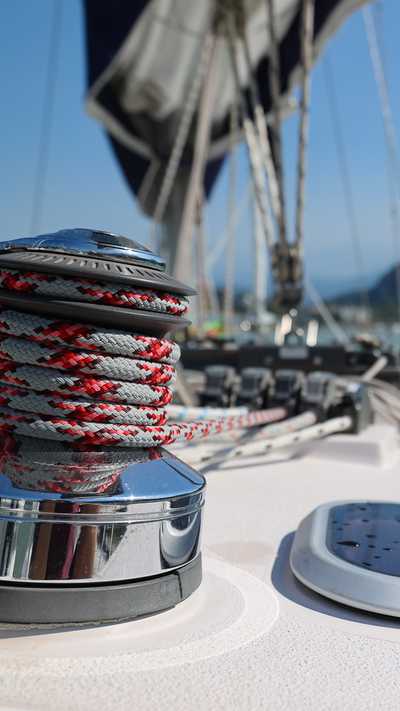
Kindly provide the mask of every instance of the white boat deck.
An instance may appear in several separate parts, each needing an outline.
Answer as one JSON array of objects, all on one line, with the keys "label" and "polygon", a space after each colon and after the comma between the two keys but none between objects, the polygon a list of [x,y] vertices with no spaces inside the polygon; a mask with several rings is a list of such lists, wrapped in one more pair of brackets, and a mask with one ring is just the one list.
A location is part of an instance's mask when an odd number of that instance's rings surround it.
[{"label": "white boat deck", "polygon": [[[370,709],[398,710],[400,705],[400,620],[366,613],[336,604],[304,588],[290,573],[288,558],[293,534],[300,520],[316,506],[329,500],[359,499],[400,501],[399,459],[400,449],[394,429],[376,425],[360,436],[342,435],[310,446],[293,459],[279,453],[268,459],[236,460],[209,473],[203,542],[204,578],[200,589],[177,608],[150,618],[104,627],[69,630],[34,631],[3,627],[0,633],[0,709],[114,710],[241,710],[265,709],[366,711]],[[204,454],[209,444],[181,452],[181,457]]]}]

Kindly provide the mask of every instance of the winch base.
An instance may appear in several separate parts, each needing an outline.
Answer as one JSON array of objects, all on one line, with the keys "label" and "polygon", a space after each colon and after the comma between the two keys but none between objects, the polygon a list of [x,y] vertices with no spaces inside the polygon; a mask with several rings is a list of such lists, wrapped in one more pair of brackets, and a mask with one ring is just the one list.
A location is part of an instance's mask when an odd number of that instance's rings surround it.
[{"label": "winch base", "polygon": [[103,585],[95,584],[62,585],[50,584],[16,584],[0,583],[0,623],[7,623],[27,625],[69,625],[94,623],[98,624],[129,620],[164,611],[175,606],[187,598],[199,587],[202,577],[201,553],[196,558],[179,569],[149,578]]}]

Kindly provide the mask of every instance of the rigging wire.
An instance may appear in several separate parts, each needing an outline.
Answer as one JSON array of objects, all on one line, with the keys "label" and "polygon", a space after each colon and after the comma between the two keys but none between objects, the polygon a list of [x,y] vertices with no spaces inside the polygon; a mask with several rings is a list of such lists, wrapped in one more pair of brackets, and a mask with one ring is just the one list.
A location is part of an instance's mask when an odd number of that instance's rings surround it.
[{"label": "rigging wire", "polygon": [[63,7],[63,0],[54,0],[53,5],[53,13],[51,25],[45,84],[45,92],[41,120],[38,153],[35,174],[29,233],[34,234],[39,232],[42,219],[44,198],[49,164],[51,135],[53,123],[56,87],[59,62]]},{"label": "rigging wire", "polygon": [[324,73],[325,83],[331,115],[334,138],[338,159],[350,235],[352,242],[356,267],[358,271],[361,302],[368,311],[370,306],[368,294],[365,285],[365,270],[359,228],[357,220],[354,199],[347,158],[342,132],[337,98],[334,81],[334,78],[329,56],[327,55],[324,62]]},{"label": "rigging wire", "polygon": [[[267,177],[272,211],[282,234],[281,221],[285,220],[284,209],[284,186],[282,153],[279,73],[279,53],[276,44],[276,35],[273,15],[274,11],[273,0],[269,0],[268,5],[270,28],[270,81],[274,120],[275,159],[276,168],[272,157],[272,153],[267,131],[267,120],[260,99],[258,87],[254,79],[252,68],[250,50],[247,37],[245,25],[241,27],[240,37],[243,45],[244,55],[249,77],[250,98],[252,105]],[[298,164],[295,243],[302,247],[304,239],[303,225],[305,187],[306,157],[308,138],[310,98],[310,77],[313,54],[314,0],[302,0],[302,12],[301,33],[300,37],[302,74],[298,150]],[[286,234],[286,225],[283,232]]]},{"label": "rigging wire", "polygon": [[[308,142],[310,91],[310,77],[313,53],[314,0],[302,0],[301,27],[300,37],[302,76],[298,147],[298,156],[295,237],[290,247],[287,240],[282,153],[279,66],[279,52],[274,21],[274,5],[272,0],[268,4],[270,32],[270,84],[273,118],[274,122],[272,136],[274,143],[275,153],[273,157],[268,134],[266,118],[260,99],[258,87],[253,74],[249,44],[247,40],[245,20],[243,12],[237,18],[237,32],[242,44],[249,82],[249,96],[254,118],[256,133],[263,165],[267,178],[267,186],[272,213],[278,228],[278,243],[274,245],[271,255],[276,278],[282,286],[287,277],[288,264],[296,257],[296,261],[302,257],[304,240],[304,212],[306,157]],[[254,138],[251,134],[248,141],[250,150],[255,150]],[[299,264],[295,272],[300,277],[301,271]]]},{"label": "rigging wire", "polygon": [[223,307],[223,321],[225,334],[231,335],[233,326],[234,306],[235,269],[236,245],[236,230],[233,221],[233,209],[236,201],[237,181],[237,157],[235,141],[238,130],[238,108],[236,100],[231,107],[230,126],[230,135],[229,139],[230,145],[229,174],[228,178],[229,182],[228,204],[229,226],[229,236],[227,246],[225,269],[225,277]]},{"label": "rigging wire", "polygon": [[249,155],[249,160],[255,196],[259,207],[261,220],[266,241],[269,249],[273,249],[273,226],[271,208],[264,182],[263,168],[257,133],[249,116],[248,110],[242,93],[235,42],[235,27],[233,18],[231,14],[226,14],[227,43],[231,61],[236,91],[239,102],[239,113],[243,127],[247,147]]},{"label": "rigging wire", "polygon": [[400,164],[397,138],[393,114],[391,107],[390,96],[383,51],[383,40],[382,33],[379,37],[376,17],[369,8],[364,8],[363,15],[368,47],[372,65],[375,81],[378,91],[383,122],[386,151],[386,167],[389,195],[389,214],[396,267],[396,289],[397,309],[400,315],[400,214],[399,209],[400,187]]},{"label": "rigging wire", "polygon": [[295,230],[295,243],[303,254],[304,240],[304,231],[303,227],[304,221],[305,187],[306,163],[306,158],[308,141],[309,123],[310,92],[311,84],[310,77],[312,64],[313,52],[314,12],[314,0],[303,0],[302,13],[301,42],[301,54],[302,76],[299,129],[298,144],[297,192]]},{"label": "rigging wire", "polygon": [[200,335],[204,335],[204,325],[208,316],[210,302],[208,277],[206,271],[205,252],[206,238],[204,226],[204,213],[203,208],[204,202],[203,191],[201,190],[199,195],[195,228],[195,247],[197,286],[197,305],[196,303],[197,328]]},{"label": "rigging wire", "polygon": [[281,113],[280,80],[280,62],[279,45],[276,26],[275,24],[276,14],[275,0],[267,0],[270,51],[269,56],[269,79],[271,95],[273,115],[273,122],[272,139],[274,151],[273,152],[275,162],[280,206],[278,228],[279,226],[279,236],[282,243],[287,243],[285,198],[283,164],[281,131],[282,117]]},{"label": "rigging wire", "polygon": [[[275,153],[275,166],[267,128],[266,119],[253,73],[249,46],[246,34],[245,16],[242,3],[237,3],[234,8],[223,3],[221,10],[225,20],[226,35],[239,105],[239,109],[250,160],[250,167],[262,226],[269,251],[274,247],[274,217],[278,228],[279,241],[287,243],[281,132],[280,80],[279,48],[275,25],[274,0],[267,0],[270,38],[270,77],[274,124],[273,137]],[[310,74],[312,56],[314,0],[303,0],[302,10],[301,58],[303,69],[302,94],[299,135],[298,177],[295,244],[303,245],[303,229],[305,166],[308,127]],[[193,104],[187,108],[186,120],[181,122],[154,213],[155,222],[159,222],[166,207],[183,152],[195,106],[201,82],[196,77],[191,87]],[[254,123],[250,118],[246,102],[242,93],[237,54],[236,40],[239,40],[247,67],[251,101],[253,105]],[[206,42],[204,62],[209,65],[210,53]],[[181,224],[180,243],[188,227]],[[178,253],[177,262],[182,262],[181,248]],[[207,71],[203,67],[199,73],[203,76]],[[229,218],[229,233],[233,221]],[[267,178],[265,182],[264,169]]]},{"label": "rigging wire", "polygon": [[206,289],[208,313],[212,318],[219,318],[221,311],[220,303],[217,288],[212,271],[209,266],[206,256],[206,253],[209,249],[209,241],[208,237],[209,231],[208,224],[206,218],[206,212],[203,207],[203,223],[202,227],[203,231],[204,251],[204,274]]},{"label": "rigging wire", "polygon": [[[206,248],[207,240],[204,215],[204,206],[205,202],[202,188],[201,187],[197,203],[193,234],[194,240],[194,248],[192,258],[192,267],[196,285],[197,297],[192,300],[192,321],[195,325],[197,331],[200,336],[205,336],[204,330],[206,322],[210,315],[210,311],[218,314],[219,310],[218,299],[214,285],[207,269],[206,256]],[[191,401],[191,405],[195,404]]]},{"label": "rigging wire", "polygon": [[239,199],[234,206],[231,215],[228,216],[228,219],[220,238],[216,243],[214,247],[211,251],[207,259],[207,269],[210,270],[215,266],[223,252],[227,244],[231,228],[236,230],[242,219],[244,214],[248,207],[252,193],[252,180],[250,178],[244,191]]},{"label": "rigging wire", "polygon": [[256,321],[257,328],[261,329],[263,318],[266,313],[267,289],[267,258],[265,241],[263,235],[258,206],[255,200],[253,200],[252,221],[252,229],[254,244],[254,258],[253,262],[254,266],[254,301]]},{"label": "rigging wire", "polygon": [[370,8],[363,8],[363,15],[369,51],[375,79],[379,94],[384,122],[385,136],[394,174],[396,177],[398,190],[400,191],[400,162],[398,144],[394,119],[391,107],[390,96],[385,66],[380,45],[383,41],[378,39],[378,34],[376,20]]},{"label": "rigging wire", "polygon": [[187,277],[187,269],[190,262],[190,251],[191,247],[190,238],[199,195],[202,188],[207,153],[210,137],[210,125],[211,109],[217,87],[216,59],[218,47],[218,35],[210,32],[208,41],[209,47],[206,69],[202,86],[196,131],[193,160],[183,208],[182,218],[179,232],[174,271],[175,277],[179,279]]},{"label": "rigging wire", "polygon": [[387,58],[386,45],[384,37],[384,13],[383,0],[375,0],[372,6],[374,16],[374,20],[375,24],[380,51],[383,63],[385,69],[385,73],[387,73]]},{"label": "rigging wire", "polygon": [[346,333],[334,318],[330,310],[321,297],[315,287],[308,278],[306,281],[306,289],[308,294],[318,311],[328,329],[336,340],[344,346],[348,344],[350,340]]},{"label": "rigging wire", "polygon": [[281,220],[280,212],[281,208],[279,191],[276,172],[271,149],[270,140],[268,135],[267,120],[260,98],[258,86],[254,77],[249,46],[245,24],[243,24],[240,34],[244,56],[247,68],[249,83],[249,93],[255,120],[255,124],[258,134],[261,152],[267,177],[267,184],[269,191],[272,212],[277,223]]},{"label": "rigging wire", "polygon": [[207,33],[204,38],[199,60],[184,104],[184,109],[177,129],[175,141],[169,158],[153,214],[152,240],[154,237],[154,232],[163,218],[170,198],[174,183],[180,164],[198,102],[199,96],[208,66],[210,52],[213,41],[211,34]]}]

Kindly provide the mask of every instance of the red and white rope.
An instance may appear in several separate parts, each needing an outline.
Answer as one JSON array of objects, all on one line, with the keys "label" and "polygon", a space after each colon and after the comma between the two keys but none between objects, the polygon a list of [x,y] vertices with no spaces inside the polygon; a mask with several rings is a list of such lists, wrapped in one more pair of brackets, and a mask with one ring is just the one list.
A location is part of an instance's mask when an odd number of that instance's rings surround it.
[{"label": "red and white rope", "polygon": [[[286,411],[282,408],[199,422],[167,424],[166,405],[171,402],[175,373],[174,365],[180,354],[178,346],[167,340],[79,323],[54,320],[15,311],[0,305],[0,427],[2,431],[35,437],[84,444],[126,447],[153,447],[181,440],[190,440],[226,431],[265,424],[285,417]],[[13,270],[0,270],[0,287],[12,292],[35,294],[125,307],[134,310],[147,310],[183,315],[188,307],[186,297],[141,289],[121,288],[109,283],[98,283],[85,279],[69,279],[31,272],[19,273]]]},{"label": "red and white rope", "polygon": [[0,428],[4,431],[12,431],[18,434],[43,438],[96,445],[125,447],[152,447],[170,444],[177,441],[198,439],[228,431],[255,426],[282,419],[286,416],[286,410],[282,408],[275,408],[270,410],[257,412],[243,416],[205,421],[157,426],[117,425],[106,423],[89,422],[43,416],[21,412],[4,407],[0,411]]},{"label": "red and white rope", "polygon": [[68,299],[74,301],[84,301],[121,307],[167,313],[175,315],[182,315],[187,311],[188,301],[187,297],[132,287],[132,288],[117,286],[112,283],[97,283],[92,280],[80,278],[68,278],[35,272],[28,272],[22,273],[14,270],[2,269],[0,273],[0,287],[14,292]]},{"label": "red and white rope", "polygon": [[51,320],[26,313],[10,311],[3,309],[0,313],[0,333],[9,334],[52,347],[57,344],[90,351],[96,353],[104,353],[141,358],[157,362],[173,364],[180,358],[180,350],[178,345],[166,339],[158,339],[153,337],[127,333],[116,330],[103,328],[99,326],[94,327],[88,324],[72,323]]}]

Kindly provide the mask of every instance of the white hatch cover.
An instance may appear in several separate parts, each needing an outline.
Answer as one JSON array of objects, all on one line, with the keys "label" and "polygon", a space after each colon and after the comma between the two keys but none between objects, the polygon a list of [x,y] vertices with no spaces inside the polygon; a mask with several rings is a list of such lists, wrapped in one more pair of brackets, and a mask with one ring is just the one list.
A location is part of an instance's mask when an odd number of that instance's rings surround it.
[{"label": "white hatch cover", "polygon": [[371,612],[400,617],[400,503],[386,502],[343,501],[328,503],[318,507],[302,521],[296,533],[291,553],[290,564],[294,575],[305,585],[317,592],[336,601]]}]

